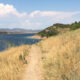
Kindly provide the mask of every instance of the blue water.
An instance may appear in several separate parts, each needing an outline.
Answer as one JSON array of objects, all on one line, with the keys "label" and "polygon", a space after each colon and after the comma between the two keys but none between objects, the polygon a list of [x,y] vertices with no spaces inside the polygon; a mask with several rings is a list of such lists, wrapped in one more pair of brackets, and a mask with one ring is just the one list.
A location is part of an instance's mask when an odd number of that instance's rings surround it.
[{"label": "blue water", "polygon": [[27,37],[32,36],[36,34],[1,34],[0,37],[0,51],[2,51],[12,46],[18,46],[24,44],[28,44],[29,45],[34,44],[40,41],[39,39],[31,39]]}]

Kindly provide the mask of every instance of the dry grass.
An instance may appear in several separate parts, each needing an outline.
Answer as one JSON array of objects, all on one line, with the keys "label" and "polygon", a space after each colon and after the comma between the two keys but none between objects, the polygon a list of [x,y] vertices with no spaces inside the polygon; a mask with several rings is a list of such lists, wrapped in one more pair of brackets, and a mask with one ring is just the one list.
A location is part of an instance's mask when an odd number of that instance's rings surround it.
[{"label": "dry grass", "polygon": [[52,37],[48,39],[42,41],[38,44],[41,48],[42,52],[42,60],[44,71],[44,80],[80,80],[80,29],[75,31],[74,31],[63,34],[58,36]]},{"label": "dry grass", "polygon": [[27,61],[28,53],[30,46],[25,45],[27,46],[25,46],[24,44],[23,46],[12,48],[3,52],[0,53],[0,80],[21,80],[19,79],[21,74],[21,73],[24,69],[25,65],[26,67]]},{"label": "dry grass", "polygon": [[[64,33],[66,34],[61,34],[57,36],[46,39],[37,44],[38,45],[40,46],[42,53],[42,63],[44,71],[44,80],[80,80],[80,29],[75,31]],[[27,63],[28,58],[28,54],[30,47],[31,46],[24,45],[23,46],[12,48],[3,52],[0,53],[0,80],[20,80],[21,73],[23,72]]]}]

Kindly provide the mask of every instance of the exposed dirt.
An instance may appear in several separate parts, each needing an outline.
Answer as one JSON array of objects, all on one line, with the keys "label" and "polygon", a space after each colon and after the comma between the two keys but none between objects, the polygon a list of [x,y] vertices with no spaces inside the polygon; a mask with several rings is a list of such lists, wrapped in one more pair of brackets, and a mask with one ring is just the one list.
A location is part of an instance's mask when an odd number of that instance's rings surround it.
[{"label": "exposed dirt", "polygon": [[42,71],[43,73],[42,69],[40,61],[41,61],[41,52],[39,47],[35,45],[34,44],[31,48],[29,55],[30,59],[29,58],[29,63],[27,67],[22,80],[42,80]]}]

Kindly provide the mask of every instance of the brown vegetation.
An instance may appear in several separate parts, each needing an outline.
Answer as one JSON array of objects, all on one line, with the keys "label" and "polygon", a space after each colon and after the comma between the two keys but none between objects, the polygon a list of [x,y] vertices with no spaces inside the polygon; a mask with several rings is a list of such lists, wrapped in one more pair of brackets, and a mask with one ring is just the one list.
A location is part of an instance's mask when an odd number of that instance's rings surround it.
[{"label": "brown vegetation", "polygon": [[3,52],[0,53],[0,80],[19,80],[20,75],[21,77],[21,72],[23,71],[25,66],[26,66],[27,62],[28,52],[30,47],[26,45],[26,47],[24,44],[23,46],[12,48]]},{"label": "brown vegetation", "polygon": [[[39,74],[38,77],[36,73],[37,73],[33,68],[33,64],[35,69],[36,66],[34,66],[38,63],[39,65],[42,64],[42,68],[44,80],[80,80],[80,29],[73,31],[62,34],[60,34],[56,36],[45,39],[38,43],[37,44],[38,47],[34,46],[33,45],[31,49],[30,46],[25,45],[18,47],[12,48],[3,52],[0,53],[0,80],[20,80],[19,78],[23,77],[21,75],[22,72],[23,74],[25,67],[25,65],[27,69],[26,63],[27,65],[28,56],[29,52],[32,57],[31,58],[32,61],[28,61],[31,62],[28,68],[28,70],[32,72],[36,72],[34,76],[33,77],[37,78],[35,79],[39,78]],[[39,59],[40,61],[36,63],[33,63]],[[40,66],[36,68],[38,72]],[[28,76],[28,74],[28,73],[24,74]],[[41,56],[40,60],[39,57],[39,56]],[[29,75],[31,75],[31,73],[29,73]],[[32,77],[31,79],[33,79]]]},{"label": "brown vegetation", "polygon": [[80,80],[80,29],[75,31],[74,31],[63,34],[53,37],[47,39],[42,41],[38,44],[41,48],[42,52],[42,60],[44,71],[44,80]]}]

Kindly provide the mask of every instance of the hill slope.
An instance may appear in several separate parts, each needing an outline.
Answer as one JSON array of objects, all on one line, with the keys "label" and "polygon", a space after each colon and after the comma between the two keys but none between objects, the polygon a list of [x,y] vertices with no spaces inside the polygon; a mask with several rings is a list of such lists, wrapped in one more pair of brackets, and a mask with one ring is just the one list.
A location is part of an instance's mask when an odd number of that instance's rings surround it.
[{"label": "hill slope", "polygon": [[80,29],[73,31],[65,33],[66,34],[62,34],[54,37],[51,37],[47,39],[42,41],[38,44],[41,48],[42,54],[42,62],[44,70],[44,80],[80,80]]},{"label": "hill slope", "polygon": [[68,24],[62,24],[58,23],[51,26],[38,33],[39,36],[44,37],[54,36],[55,35],[67,32],[68,31],[74,30],[80,28],[80,22],[74,22],[76,23]]},{"label": "hill slope", "polygon": [[26,46],[15,47],[14,49],[14,47],[10,49],[3,52],[0,52],[0,80],[21,80],[18,78],[20,78],[22,71],[23,73],[24,68],[27,63],[28,53],[30,47],[26,45]]},{"label": "hill slope", "polygon": [[[41,80],[41,78],[43,78],[42,80],[80,80],[80,29],[73,31],[62,34],[43,40],[40,42],[34,45],[33,44],[31,49],[31,47],[26,45],[27,46],[23,46],[12,48],[6,51],[0,53],[0,79],[3,80],[20,80],[22,77],[24,80],[26,79],[35,80],[33,79],[38,80],[36,79]],[[30,64],[27,64],[28,57],[30,58],[28,63]],[[24,73],[25,68],[27,73]],[[23,73],[24,75],[21,74]]]}]

